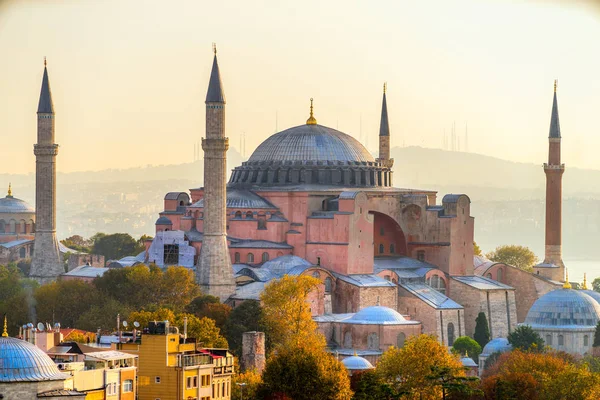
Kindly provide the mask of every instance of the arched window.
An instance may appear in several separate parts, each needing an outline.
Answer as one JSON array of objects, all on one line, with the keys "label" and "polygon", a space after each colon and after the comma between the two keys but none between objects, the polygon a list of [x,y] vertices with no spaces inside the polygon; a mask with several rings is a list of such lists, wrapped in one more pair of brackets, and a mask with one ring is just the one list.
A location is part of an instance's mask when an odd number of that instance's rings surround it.
[{"label": "arched window", "polygon": [[251,219],[253,218],[253,214],[252,211],[247,211],[246,214],[245,218],[247,219]]},{"label": "arched window", "polygon": [[584,346],[587,347],[589,346],[589,337],[588,335],[584,335]]},{"label": "arched window", "polygon": [[242,214],[241,211],[236,211],[235,214],[234,218],[236,219],[240,219],[242,218]]},{"label": "arched window", "polygon": [[270,261],[269,260],[269,254],[267,252],[263,252],[262,255],[262,262]]},{"label": "arched window", "polygon": [[383,254],[385,250],[384,247],[383,243],[382,245],[381,243],[379,246],[379,254]]},{"label": "arched window", "polygon": [[257,227],[257,229],[261,230],[265,230],[267,229],[266,225],[267,225],[265,216],[258,216]]},{"label": "arched window", "polygon": [[31,233],[34,233],[35,231],[35,222],[32,220],[30,220],[31,229]]},{"label": "arched window", "polygon": [[448,337],[448,345],[451,346],[453,345],[455,338],[454,327],[453,323],[449,323],[447,327]]},{"label": "arched window", "polygon": [[545,338],[546,345],[551,346],[552,346],[552,335],[548,334],[547,334]]},{"label": "arched window", "polygon": [[344,340],[343,347],[346,348],[353,348],[352,337],[351,331],[347,331],[344,335]]},{"label": "arched window", "polygon": [[418,251],[417,252],[417,259],[422,262],[425,261],[425,252],[424,250],[420,250]]},{"label": "arched window", "polygon": [[558,338],[558,344],[559,346],[563,346],[564,344],[564,339],[563,335],[559,335]]},{"label": "arched window", "polygon": [[385,232],[384,227],[380,227],[380,235],[383,236],[385,235]]},{"label": "arched window", "polygon": [[10,233],[16,233],[16,221],[14,220],[10,220]]},{"label": "arched window", "polygon": [[492,279],[492,277],[491,273],[487,273],[486,276],[486,278]]},{"label": "arched window", "polygon": [[20,223],[20,233],[25,234],[26,232],[26,224],[25,220],[21,220]]},{"label": "arched window", "polygon": [[395,254],[395,246],[392,242],[392,244],[390,244],[390,252],[391,254]]},{"label": "arched window", "polygon": [[179,204],[179,206],[184,206],[184,201],[180,201]]},{"label": "arched window", "polygon": [[397,339],[397,348],[401,348],[403,347],[405,342],[406,336],[405,334],[401,332],[401,333],[398,334]]},{"label": "arched window", "polygon": [[248,253],[247,258],[247,262],[249,263],[253,263],[254,261],[254,257],[253,253]]},{"label": "arched window", "polygon": [[385,280],[390,281],[391,279],[390,275],[385,275],[384,278]]},{"label": "arched window", "polygon": [[444,279],[437,275],[430,276],[432,277],[427,278],[426,282],[429,286],[443,294],[447,293],[446,292],[446,287]]},{"label": "arched window", "polygon": [[241,257],[239,252],[235,252],[234,257],[234,262],[236,263],[240,263],[241,261]]},{"label": "arched window", "polygon": [[379,350],[379,337],[377,333],[372,332],[368,335],[367,342],[367,346],[369,350]]},{"label": "arched window", "polygon": [[503,272],[502,268],[499,268],[497,271],[497,281],[499,282],[503,282]]},{"label": "arched window", "polygon": [[19,250],[20,258],[25,258],[26,256],[26,249],[27,248],[23,247]]},{"label": "arched window", "polygon": [[319,277],[320,279],[320,272],[318,271],[314,271],[312,274],[312,276],[318,279]]},{"label": "arched window", "polygon": [[326,277],[325,282],[325,291],[326,293],[330,293],[332,289],[332,281],[330,277]]},{"label": "arched window", "polygon": [[6,224],[4,220],[0,220],[0,234],[2,234],[6,232]]}]

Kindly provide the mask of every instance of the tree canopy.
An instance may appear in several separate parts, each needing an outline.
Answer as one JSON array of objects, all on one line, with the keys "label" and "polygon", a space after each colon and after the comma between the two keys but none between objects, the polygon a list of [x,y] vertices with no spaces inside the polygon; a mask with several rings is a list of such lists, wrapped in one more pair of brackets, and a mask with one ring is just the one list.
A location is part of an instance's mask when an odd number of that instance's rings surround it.
[{"label": "tree canopy", "polygon": [[461,336],[456,339],[453,344],[453,350],[459,353],[459,355],[463,356],[467,355],[471,358],[476,362],[478,362],[479,353],[481,355],[482,348],[477,341],[467,336]]},{"label": "tree canopy", "polygon": [[516,245],[505,245],[498,247],[493,251],[486,254],[486,257],[492,261],[499,262],[513,266],[523,270],[531,272],[534,269],[532,268],[538,261],[537,256],[527,247]]},{"label": "tree canopy", "polygon": [[519,349],[525,351],[544,352],[544,341],[537,332],[534,331],[530,326],[526,325],[519,326],[508,335],[508,342],[512,345],[514,349]]},{"label": "tree canopy", "polygon": [[490,334],[489,327],[486,315],[484,312],[479,312],[479,313],[476,319],[476,325],[474,334],[474,338],[482,349],[490,340]]},{"label": "tree canopy", "polygon": [[120,259],[127,256],[137,255],[146,248],[141,243],[130,235],[126,233],[119,233],[111,234],[97,233],[90,239],[93,243],[91,251],[94,254],[103,255],[107,261]]},{"label": "tree canopy", "polygon": [[[262,309],[258,301],[246,301],[232,310],[225,324],[224,333],[230,346],[230,351],[237,356],[241,358],[242,350],[242,338],[244,332],[255,331],[265,331],[265,328],[262,324]],[[266,351],[269,352],[271,347],[271,340],[268,335],[265,339]]]}]

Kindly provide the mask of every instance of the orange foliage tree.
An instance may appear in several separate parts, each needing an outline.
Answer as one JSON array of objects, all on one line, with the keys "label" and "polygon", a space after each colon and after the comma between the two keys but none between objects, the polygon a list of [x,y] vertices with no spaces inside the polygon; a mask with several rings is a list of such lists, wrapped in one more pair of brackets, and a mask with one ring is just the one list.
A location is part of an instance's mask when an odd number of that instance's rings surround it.
[{"label": "orange foliage tree", "polygon": [[542,353],[532,352],[524,352],[518,349],[499,356],[498,361],[485,371],[481,387],[488,398],[499,399],[552,400],[590,400],[600,398],[600,376],[589,371],[586,364],[576,364],[571,357],[567,357],[555,352]]}]

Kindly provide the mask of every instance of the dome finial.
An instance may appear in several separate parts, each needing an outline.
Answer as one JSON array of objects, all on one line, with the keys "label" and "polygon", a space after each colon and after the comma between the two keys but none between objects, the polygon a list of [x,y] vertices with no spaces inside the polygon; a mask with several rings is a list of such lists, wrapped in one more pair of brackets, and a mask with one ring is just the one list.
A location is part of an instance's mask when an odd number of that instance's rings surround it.
[{"label": "dome finial", "polygon": [[568,269],[566,269],[566,275],[565,282],[563,286],[564,289],[571,289],[572,287],[570,283],[569,282],[568,273]]},{"label": "dome finial", "polygon": [[582,286],[583,291],[584,290],[588,290],[587,284],[587,280],[586,273],[584,273],[584,278]]},{"label": "dome finial", "polygon": [[311,98],[310,101],[311,102],[310,109],[310,116],[309,118],[306,122],[307,125],[315,125],[317,124],[317,120],[314,118],[313,111],[313,98]]},{"label": "dome finial", "polygon": [[4,316],[4,325],[3,330],[2,337],[7,337],[9,336],[7,330],[7,318],[5,313]]},{"label": "dome finial", "polygon": [[12,197],[12,189],[10,181],[9,183],[8,192],[7,197]]}]

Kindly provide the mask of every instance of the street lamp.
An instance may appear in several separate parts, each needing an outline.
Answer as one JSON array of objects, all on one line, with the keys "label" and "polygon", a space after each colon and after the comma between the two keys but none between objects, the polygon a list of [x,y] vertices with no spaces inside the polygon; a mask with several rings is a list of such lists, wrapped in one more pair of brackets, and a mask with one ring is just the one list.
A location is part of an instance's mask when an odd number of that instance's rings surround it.
[{"label": "street lamp", "polygon": [[240,386],[241,392],[240,400],[243,400],[243,387],[247,385],[248,384],[243,382],[241,383],[235,383]]}]

